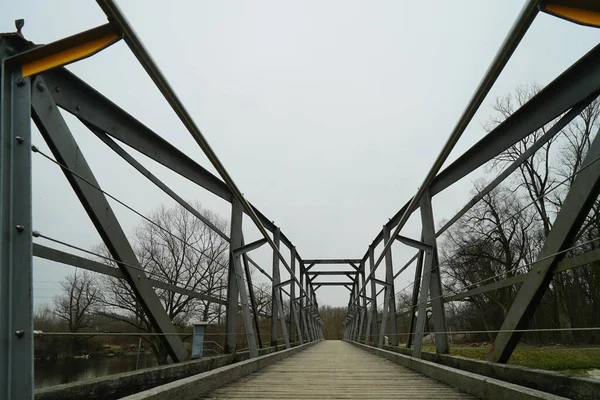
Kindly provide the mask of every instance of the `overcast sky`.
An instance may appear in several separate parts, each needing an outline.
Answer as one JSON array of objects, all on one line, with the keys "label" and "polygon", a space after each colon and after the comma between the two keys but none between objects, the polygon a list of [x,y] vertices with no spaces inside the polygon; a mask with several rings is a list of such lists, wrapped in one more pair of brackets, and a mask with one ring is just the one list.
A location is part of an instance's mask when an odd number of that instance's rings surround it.
[{"label": "overcast sky", "polygon": [[[415,193],[523,5],[523,0],[414,1],[153,1],[120,1],[122,9],[246,198],[278,225],[304,258],[361,258],[384,223]],[[486,134],[482,126],[490,114],[493,101],[519,85],[535,81],[544,86],[599,42],[599,31],[540,14],[450,157],[450,162]],[[98,55],[67,67],[208,169],[215,171],[122,41]],[[86,249],[101,241],[58,167],[34,154],[34,230]],[[23,0],[4,3],[0,19],[2,31],[14,31],[13,19],[25,18],[24,36],[35,43],[47,43],[105,23],[105,16],[94,1],[45,1]],[[64,114],[102,188],[146,215],[160,204],[173,205],[173,201],[133,170],[69,115]],[[199,202],[229,220],[230,205],[130,149],[133,155],[186,199]],[[58,292],[59,282],[73,268],[35,259],[34,264],[35,305],[49,302]],[[435,224],[451,216],[467,202],[473,180],[483,176],[484,167],[434,199]],[[320,304],[347,305],[349,292],[343,288],[322,288],[317,292]],[[117,204],[112,205],[126,232],[131,233],[141,219]],[[398,243],[393,246],[394,266],[399,269],[414,253]],[[271,255],[265,245],[253,255],[270,272]],[[420,235],[417,213],[402,234],[416,238]],[[244,220],[246,241],[260,238],[248,217]],[[395,282],[397,291],[413,280],[412,267]],[[34,126],[34,144],[43,149],[47,148]]]}]

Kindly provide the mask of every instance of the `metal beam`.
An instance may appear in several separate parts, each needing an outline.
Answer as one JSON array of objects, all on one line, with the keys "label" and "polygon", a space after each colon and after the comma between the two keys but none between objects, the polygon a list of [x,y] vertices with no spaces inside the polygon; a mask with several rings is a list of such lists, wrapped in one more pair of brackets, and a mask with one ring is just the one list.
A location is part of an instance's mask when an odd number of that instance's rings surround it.
[{"label": "metal beam", "polygon": [[427,250],[431,249],[431,246],[430,246],[425,243],[400,235],[399,234],[396,238],[398,241],[408,246],[419,249],[420,250]]},{"label": "metal beam", "polygon": [[[232,195],[236,198],[262,235],[266,239],[276,256],[280,259],[281,263],[291,275],[292,279],[300,283],[291,270],[279,248],[268,234],[266,225],[263,224],[264,219],[246,199],[216,154],[171,86],[150,55],[116,3],[111,0],[96,0],[111,23],[118,26],[123,34],[127,45],[143,67],[178,117],[231,191]],[[288,342],[285,347],[290,347]]]},{"label": "metal beam", "polygon": [[[251,304],[254,323],[258,347],[263,349],[263,344],[260,329],[258,310],[252,279],[252,275],[250,269],[249,263],[245,254],[242,257],[247,284],[248,290],[248,294]],[[242,245],[244,243],[242,240]]]},{"label": "metal beam", "polygon": [[345,282],[313,282],[313,285],[326,286],[339,286],[348,285],[351,283]]},{"label": "metal beam", "polygon": [[324,275],[322,276],[343,275],[354,274],[357,272],[355,271],[311,271],[306,273],[308,274],[306,275]]},{"label": "metal beam", "polygon": [[306,259],[308,260],[304,260],[304,262],[310,264],[309,268],[313,266],[314,265],[319,265],[326,264],[330,265],[341,264],[358,264],[363,260],[359,259]]},{"label": "metal beam", "polygon": [[389,283],[388,282],[377,279],[373,279],[375,278],[371,279],[377,284],[381,285],[385,287],[389,285]]},{"label": "metal beam", "polygon": [[564,256],[564,251],[574,240],[583,222],[597,197],[600,190],[600,162],[596,162],[600,157],[600,136],[596,136],[582,164],[584,168],[577,175],[571,186],[536,262],[532,267],[533,272],[522,285],[506,316],[501,328],[501,332],[497,335],[493,349],[488,355],[488,360],[497,362],[506,363],[510,357],[523,333],[514,331],[526,328],[531,317],[534,313],[548,287],[558,263]]},{"label": "metal beam", "polygon": [[[537,14],[538,10],[538,0],[527,0],[520,13],[477,88],[470,101],[433,164],[416,194],[386,225],[391,228],[397,225],[391,236],[396,238],[410,217],[413,211],[417,209],[422,197],[430,187],[449,155],[485,98],[499,75],[515,50]],[[393,239],[385,243],[381,254],[375,263],[374,268],[370,272],[367,280],[374,276],[376,270],[395,241]],[[378,237],[371,245],[375,246],[382,239]]]},{"label": "metal beam", "polygon": [[[273,273],[272,296],[271,319],[271,346],[277,346],[278,330],[277,325],[279,321],[281,324],[282,336],[283,336],[286,348],[290,348],[289,337],[283,311],[283,307],[281,293],[279,289],[280,285],[280,270],[279,272],[280,259],[277,252],[273,251],[273,268],[272,275]],[[278,248],[280,244],[280,230],[276,227],[273,238],[276,248]]]},{"label": "metal beam", "polygon": [[577,104],[563,116],[543,135],[515,160],[512,164],[507,167],[495,178],[481,190],[457,213],[440,228],[436,233],[437,238],[443,233],[459,219],[469,210],[495,188],[507,178],[529,158],[553,138],[591,103],[594,99],[598,97],[598,91]]},{"label": "metal beam", "polygon": [[274,279],[263,269],[252,259],[246,254],[244,255],[248,262],[254,266],[257,269],[266,277],[271,281]]},{"label": "metal beam", "polygon": [[[113,258],[119,262],[118,266],[123,271],[139,302],[156,331],[160,333],[177,333],[147,277],[144,273],[130,244],[104,194],[97,189],[99,185],[76,142],[43,80],[38,76],[35,81],[32,99],[32,117],[58,163],[69,170],[63,168],[63,172],[107,247]],[[188,354],[179,336],[175,335],[161,335],[160,339],[174,362],[186,360]]]},{"label": "metal beam", "polygon": [[207,218],[203,216],[200,212],[184,200],[165,184],[128,153],[104,132],[92,125],[85,122],[84,123],[97,137],[149,180],[162,190],[184,208],[210,228],[220,236],[227,241],[231,239]]},{"label": "metal beam", "polygon": [[[242,247],[243,237],[242,230],[243,210],[241,204],[234,198],[232,202],[231,230],[230,249],[230,258],[228,288],[227,292],[228,296],[226,336],[227,340],[224,350],[229,353],[235,353],[237,348],[237,327],[238,305],[237,301],[239,297],[244,325],[248,346],[250,358],[258,357],[258,353],[252,318],[250,312],[250,307],[245,285],[244,274],[241,264],[241,254],[234,254],[233,249]],[[231,285],[235,286],[235,291],[230,288]]]},{"label": "metal beam", "polygon": [[246,244],[238,248],[233,251],[234,255],[241,255],[256,249],[260,247],[266,243],[266,239],[259,239],[259,240]]},{"label": "metal beam", "polygon": [[74,62],[93,55],[117,42],[121,39],[120,33],[114,25],[109,23],[56,41],[45,45],[36,46],[9,59],[10,64],[22,71],[23,77],[35,75],[47,70]]},{"label": "metal beam", "polygon": [[33,398],[34,387],[33,376],[33,343],[34,339],[33,324],[32,274],[32,188],[31,147],[31,83],[29,78],[23,78],[20,69],[11,67],[4,61],[10,51],[7,43],[0,39],[0,185],[0,228],[1,232],[0,249],[0,399]]},{"label": "metal beam", "polygon": [[[386,278],[386,284],[384,303],[384,309],[380,332],[379,344],[380,349],[383,345],[383,342],[388,315],[390,321],[391,343],[393,347],[398,345],[397,325],[396,320],[396,300],[395,296],[393,272],[392,252],[391,249],[385,254]],[[384,239],[386,242],[390,240],[390,229],[384,225],[383,229],[384,235]]]},{"label": "metal beam", "polygon": [[[370,291],[371,297],[371,309],[368,314],[366,330],[365,337],[365,343],[370,343],[372,338],[377,331],[377,306],[376,285],[375,281],[371,279]],[[374,245],[370,245],[368,249],[368,256],[369,260],[370,274],[374,267]],[[365,287],[367,283],[363,282],[363,289],[366,294],[366,290]]]},{"label": "metal beam", "polygon": [[[406,348],[411,348],[414,337],[413,333],[415,332],[415,313],[418,302],[419,294],[419,290],[421,283],[422,270],[424,259],[424,251],[432,251],[433,249],[429,250],[422,250],[417,253],[417,264],[415,270],[411,305],[410,314],[410,319],[407,343]],[[421,236],[421,240],[423,240],[423,236]]]},{"label": "metal beam", "polygon": [[[36,243],[33,243],[33,256],[60,263],[72,266],[119,279],[127,279],[119,268],[81,257]],[[161,281],[150,278],[147,279],[153,287],[171,291],[177,293],[200,299],[201,300],[213,302],[219,304],[226,305],[226,301],[215,297],[180,287]]]},{"label": "metal beam", "polygon": [[421,358],[422,346],[427,318],[426,313],[428,302],[428,297],[431,296],[433,308],[434,322],[434,332],[442,332],[435,334],[436,342],[436,351],[439,353],[448,353],[448,345],[445,333],[445,318],[441,296],[441,281],[439,272],[435,236],[435,227],[430,195],[427,193],[423,197],[420,204],[423,235],[424,242],[431,245],[432,249],[425,251],[424,259],[423,272],[419,294],[417,318],[415,333],[413,353],[413,357]]},{"label": "metal beam", "polygon": [[[284,286],[288,285],[294,282],[293,279],[290,279],[279,283],[275,285],[276,287],[280,288]],[[291,293],[290,296],[291,298]]]},{"label": "metal beam", "polygon": [[[59,106],[79,119],[87,125],[92,125],[123,143],[133,148],[155,161],[221,198],[231,203],[233,196],[227,184],[201,166],[146,126],[119,107],[75,75],[63,68],[58,68],[41,74],[49,87],[53,89],[52,95]],[[252,210],[265,228],[272,232],[275,228],[274,223],[250,203]],[[282,232],[280,241],[288,247],[293,246],[291,242]]]}]

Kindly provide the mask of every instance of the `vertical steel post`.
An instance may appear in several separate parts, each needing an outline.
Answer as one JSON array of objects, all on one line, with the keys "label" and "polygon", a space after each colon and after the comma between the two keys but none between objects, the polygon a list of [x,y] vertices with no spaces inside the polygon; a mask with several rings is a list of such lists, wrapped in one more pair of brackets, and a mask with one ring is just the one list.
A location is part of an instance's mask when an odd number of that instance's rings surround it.
[{"label": "vertical steel post", "polygon": [[[382,320],[380,330],[378,347],[382,347],[384,342],[384,338],[386,331],[386,327],[388,316],[390,316],[390,329],[392,340],[392,345],[396,346],[398,345],[398,341],[396,325],[396,312],[395,297],[393,281],[393,275],[392,254],[391,249],[385,254],[386,274],[386,283],[384,291],[384,304],[382,316]],[[390,241],[390,229],[384,224],[383,229],[384,242]]]},{"label": "vertical steel post", "polygon": [[532,266],[532,270],[522,285],[508,312],[495,341],[494,345],[488,355],[488,360],[503,363],[507,362],[518,343],[523,333],[514,331],[526,329],[530,320],[541,301],[553,277],[556,266],[564,256],[566,251],[576,238],[581,226],[598,196],[600,188],[600,135],[596,135],[582,163],[582,169],[576,176],[548,235],[536,262]]},{"label": "vertical steel post", "polygon": [[294,325],[296,330],[297,338],[300,345],[304,344],[304,342],[301,330],[299,316],[299,308],[298,301],[293,299],[290,305],[290,310],[292,317],[291,317],[294,321]]},{"label": "vertical steel post", "polygon": [[[394,279],[394,275],[392,257],[392,250],[390,249],[385,256],[386,274],[388,309],[388,316],[390,320],[390,326],[391,346],[398,346],[397,324],[396,311],[396,301]],[[384,224],[383,228],[384,240],[386,243],[390,238],[390,229]]]},{"label": "vertical steel post", "polygon": [[[235,271],[233,251],[230,251],[230,256],[228,270],[226,319],[224,353],[230,353],[234,352],[237,346],[238,321],[239,313],[238,303],[239,297],[239,293]],[[241,238],[242,234],[241,218],[238,215],[238,210],[234,199],[232,203],[231,225],[230,232],[230,250],[240,246],[234,242],[237,242],[237,237]]]},{"label": "vertical steel post", "polygon": [[441,282],[437,256],[437,250],[435,236],[435,227],[430,193],[427,191],[423,197],[420,204],[421,216],[424,242],[432,247],[425,252],[423,277],[421,282],[415,338],[413,353],[414,357],[421,358],[423,335],[425,326],[428,297],[431,294],[431,300],[432,314],[434,325],[436,348],[436,352],[441,353],[445,353],[449,352],[446,331],[445,317],[442,297],[441,294]]},{"label": "vertical steel post", "polygon": [[52,96],[49,89],[39,74],[34,80],[31,102],[31,116],[63,172],[113,258],[122,272],[136,297],[137,301],[144,311],[157,333],[166,333],[158,337],[173,361],[178,362],[187,359],[188,353],[177,333],[177,329],[173,324],[145,273],[105,194],[99,190],[100,186]]},{"label": "vertical steel post", "polygon": [[250,266],[247,260],[246,253],[242,256],[248,289],[248,293],[252,309],[252,313],[256,331],[256,335],[259,348],[263,348],[263,344],[260,329],[258,310],[254,290],[251,274]]},{"label": "vertical steel post", "polygon": [[[276,252],[273,252],[273,274],[272,307],[271,346],[277,346],[277,338],[278,334],[277,325],[278,320],[281,324],[282,334],[284,339],[285,347],[288,348],[290,347],[289,339],[283,307],[281,293],[279,285],[281,281],[280,277],[279,262],[279,258]],[[279,228],[275,228],[273,234],[273,238],[276,248],[279,249],[280,243],[280,237],[281,233]]]},{"label": "vertical steel post", "polygon": [[[233,272],[237,289],[237,293],[239,297],[242,310],[242,316],[246,333],[247,340],[250,356],[250,358],[257,357],[258,355],[256,340],[254,333],[253,321],[250,313],[250,309],[248,297],[244,280],[244,272],[242,268],[240,254],[234,254],[233,250],[242,246],[243,238],[242,230],[243,212],[243,208],[240,202],[236,198],[232,198],[232,208],[230,250],[230,256],[234,257],[230,265],[230,270],[233,266]],[[235,314],[237,318],[237,297],[236,295]],[[228,297],[228,306],[231,305]]]},{"label": "vertical steel post", "polygon": [[[296,332],[296,320],[294,310],[295,289],[296,283],[292,280],[290,286],[290,300],[289,304],[290,310],[290,341],[293,343],[297,341]],[[291,278],[293,278],[296,272],[296,248],[292,245],[290,249],[291,259],[290,264],[291,274]]]},{"label": "vertical steel post", "polygon": [[[406,348],[410,348],[414,340],[415,324],[415,314],[418,301],[420,284],[421,280],[422,270],[424,257],[424,253],[421,249],[418,254],[417,264],[415,270],[412,298],[410,313],[410,322]],[[421,234],[421,241],[423,241],[423,237]]]},{"label": "vertical steel post", "polygon": [[314,341],[314,338],[310,331],[310,326],[308,320],[308,313],[304,310],[302,314],[303,322],[304,327],[306,336],[308,342],[310,342]]},{"label": "vertical steel post", "polygon": [[8,44],[0,39],[1,53],[0,126],[0,225],[2,232],[0,243],[0,399],[28,398],[33,400],[33,344],[32,267],[32,194],[31,147],[31,87],[29,78],[22,78],[20,69],[7,64],[4,60],[9,50]]},{"label": "vertical steel post", "polygon": [[[369,318],[370,324],[370,337],[366,338],[370,342],[375,342],[375,336],[377,332],[378,328],[378,323],[377,319],[378,315],[377,306],[377,297],[376,295],[377,291],[376,284],[374,280],[375,276],[371,280],[371,314]],[[374,249],[373,245],[369,246],[370,271],[373,271],[374,267]]]},{"label": "vertical steel post", "polygon": [[363,261],[360,265],[360,270],[358,286],[358,294],[359,298],[356,300],[359,304],[362,302],[360,309],[360,320],[357,341],[362,341],[363,330],[365,323],[365,318],[367,310],[366,309],[366,301],[365,297],[366,293],[365,291],[361,291],[361,289],[364,285],[365,281],[365,262]]}]

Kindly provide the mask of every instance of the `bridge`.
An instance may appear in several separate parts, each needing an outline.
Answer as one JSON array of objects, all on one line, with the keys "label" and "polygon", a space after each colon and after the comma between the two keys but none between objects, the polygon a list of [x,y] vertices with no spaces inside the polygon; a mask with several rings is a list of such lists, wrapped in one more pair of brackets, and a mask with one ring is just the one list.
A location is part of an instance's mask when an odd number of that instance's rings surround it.
[{"label": "bridge", "polygon": [[[574,255],[569,252],[599,239],[589,236],[584,243],[576,236],[600,192],[600,139],[594,139],[579,167],[569,178],[570,187],[535,259],[510,270],[464,287],[459,293],[444,293],[437,239],[552,139],[600,95],[600,45],[593,48],[449,165],[441,168],[540,11],[583,25],[600,26],[600,8],[593,0],[527,0],[505,40],[416,193],[384,225],[362,256],[337,259],[304,258],[278,225],[247,200],[117,5],[111,0],[97,0],[108,23],[43,46],[30,42],[21,33],[23,22],[17,20],[17,32],[0,35],[1,78],[0,223],[2,234],[0,249],[0,399],[111,398],[149,399],[240,398],[450,398],[529,398],[600,398],[600,385],[593,380],[507,364],[524,334],[534,331],[527,326],[557,274],[600,261],[598,248]],[[53,332],[33,330],[33,258],[52,261],[109,277],[130,290],[140,314],[149,321],[151,332],[122,334],[156,337],[168,356],[170,364],[102,378],[34,390],[34,341],[54,335],[111,335],[107,332]],[[118,202],[161,232],[166,229],[101,187],[63,113],[69,113],[130,166],[228,244],[224,296],[156,277],[140,260],[113,207]],[[218,174],[213,174],[64,66],[92,56],[119,42],[125,43]],[[91,251],[36,230],[32,212],[32,157],[42,157],[61,170],[104,243],[107,252]],[[495,335],[486,361],[453,356],[446,318],[447,304],[511,286],[518,292],[507,310],[500,329],[486,332]],[[227,309],[223,325],[216,356],[192,359],[183,339],[193,334],[178,327],[158,298],[159,290],[199,300]],[[431,199],[547,124],[553,124],[438,230]],[[134,150],[232,206],[228,231],[181,197],[170,184],[148,170],[126,147]],[[345,287],[350,295],[342,340],[324,340],[322,317],[315,293],[333,286]],[[412,265],[416,265],[409,306],[399,311],[395,280]],[[268,311],[258,307],[258,288],[252,282],[252,270],[258,270],[271,282]],[[391,260],[394,243],[414,249],[414,256],[400,264]],[[272,253],[271,274],[249,255],[261,247]],[[420,215],[421,236],[415,239],[402,234],[411,215]],[[49,153],[32,143],[32,120],[48,146]],[[256,239],[242,233],[244,218],[259,235]],[[399,329],[398,315],[408,315],[408,330]],[[595,332],[597,327],[569,328]],[[174,241],[186,241],[168,230]],[[221,261],[198,250],[216,264]],[[267,320],[269,335],[260,329]]]}]

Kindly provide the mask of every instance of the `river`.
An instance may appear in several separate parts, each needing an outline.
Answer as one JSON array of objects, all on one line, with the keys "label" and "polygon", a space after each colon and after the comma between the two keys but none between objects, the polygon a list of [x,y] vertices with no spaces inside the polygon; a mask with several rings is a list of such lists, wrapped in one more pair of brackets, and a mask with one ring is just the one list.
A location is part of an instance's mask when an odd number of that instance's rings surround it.
[{"label": "river", "polygon": [[[136,355],[131,356],[120,356],[86,359],[60,359],[56,361],[45,361],[35,360],[34,371],[35,389],[67,383],[111,375],[135,370],[136,366]],[[156,366],[157,362],[152,354],[141,354],[138,369]]]}]

